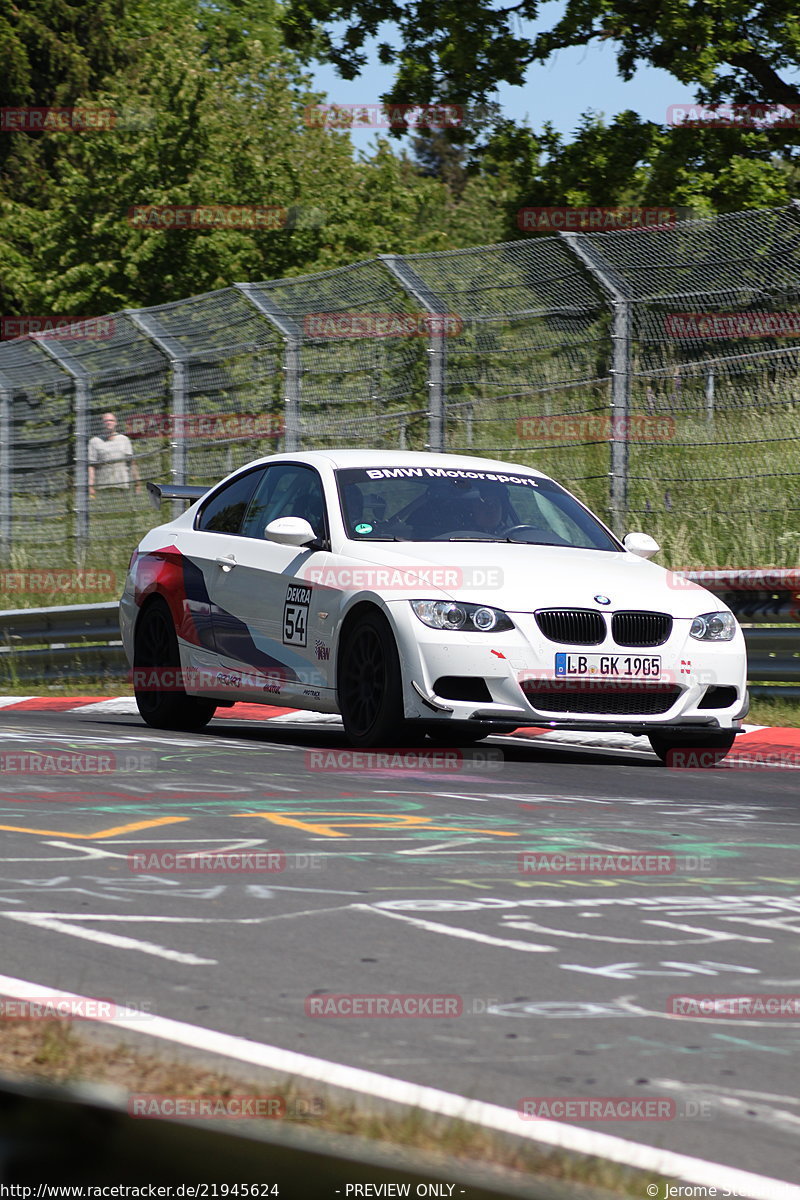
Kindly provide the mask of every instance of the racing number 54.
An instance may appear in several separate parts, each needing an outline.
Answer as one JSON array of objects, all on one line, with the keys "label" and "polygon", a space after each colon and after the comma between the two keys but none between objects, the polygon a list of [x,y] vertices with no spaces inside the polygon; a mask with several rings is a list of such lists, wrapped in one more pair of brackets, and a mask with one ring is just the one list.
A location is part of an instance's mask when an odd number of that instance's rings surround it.
[{"label": "racing number 54", "polygon": [[286,604],[284,614],[284,632],[283,639],[285,643],[297,644],[305,646],[307,638],[307,614],[308,610],[306,606]]},{"label": "racing number 54", "polygon": [[307,629],[309,605],[311,597],[311,589],[303,586],[290,586],[287,590],[284,609],[283,624],[283,643],[305,647],[307,643]]}]

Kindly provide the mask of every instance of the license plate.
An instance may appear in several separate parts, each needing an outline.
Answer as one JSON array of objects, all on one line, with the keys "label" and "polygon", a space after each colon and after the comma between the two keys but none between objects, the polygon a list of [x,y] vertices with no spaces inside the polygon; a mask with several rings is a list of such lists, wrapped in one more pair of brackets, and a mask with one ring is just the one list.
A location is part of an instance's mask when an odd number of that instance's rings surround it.
[{"label": "license plate", "polygon": [[560,652],[555,655],[555,677],[594,677],[617,679],[641,678],[646,679],[659,679],[661,674],[661,657],[649,655],[580,654]]}]

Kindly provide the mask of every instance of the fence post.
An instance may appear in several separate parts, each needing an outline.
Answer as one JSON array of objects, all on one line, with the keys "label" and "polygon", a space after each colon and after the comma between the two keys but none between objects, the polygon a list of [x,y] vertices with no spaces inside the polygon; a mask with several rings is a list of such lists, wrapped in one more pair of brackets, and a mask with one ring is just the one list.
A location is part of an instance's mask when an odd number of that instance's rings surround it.
[{"label": "fence post", "polygon": [[284,394],[284,449],[288,452],[299,451],[302,441],[300,419],[302,363],[301,352],[303,337],[301,326],[277,306],[270,297],[264,294],[259,285],[251,283],[234,283],[234,287],[279,331],[285,342],[284,361],[285,389]]},{"label": "fence post", "polygon": [[91,374],[77,358],[64,346],[33,335],[32,340],[74,380],[74,456],[75,470],[74,487],[76,564],[81,565],[83,551],[88,548],[89,526],[88,480],[88,420],[91,395]]},{"label": "fence post", "polygon": [[[431,329],[427,351],[429,358],[427,387],[429,391],[428,418],[429,435],[427,449],[436,452],[443,452],[446,447],[446,358],[445,329],[443,320],[438,331]],[[429,313],[445,317],[446,311],[443,302],[402,256],[390,254],[376,256],[398,281],[406,292]]]},{"label": "fence post", "polygon": [[712,366],[708,372],[706,380],[705,393],[706,418],[709,423],[713,423],[715,410],[715,374]]},{"label": "fence post", "polygon": [[0,373],[0,552],[7,563],[12,545],[12,526],[13,504],[12,480],[13,460],[12,431],[12,411],[13,391],[10,380]]},{"label": "fence post", "polygon": [[559,232],[558,236],[569,248],[610,296],[612,313],[612,357],[611,378],[612,382],[609,504],[612,527],[619,537],[624,536],[627,517],[628,495],[628,423],[630,403],[631,343],[630,328],[631,304],[625,282],[609,263],[605,261],[594,243],[584,235]]},{"label": "fence post", "polygon": [[[171,375],[171,410],[172,428],[170,440],[171,458],[171,482],[183,485],[186,481],[186,427],[185,423],[187,392],[186,360],[188,356],[182,343],[162,331],[159,322],[148,309],[127,309],[122,312],[140,332],[151,341],[169,362]],[[172,503],[173,518],[184,511],[185,506],[180,500]]]}]

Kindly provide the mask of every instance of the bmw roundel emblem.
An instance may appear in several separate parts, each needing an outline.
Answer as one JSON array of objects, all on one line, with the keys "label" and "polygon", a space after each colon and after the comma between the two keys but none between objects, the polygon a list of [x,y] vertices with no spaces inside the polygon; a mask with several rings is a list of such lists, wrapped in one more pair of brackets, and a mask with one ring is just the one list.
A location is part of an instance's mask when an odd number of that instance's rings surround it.
[{"label": "bmw roundel emblem", "polygon": [[607,605],[611,602],[609,598],[604,595],[598,594],[593,597],[595,601],[599,604],[603,605]]}]

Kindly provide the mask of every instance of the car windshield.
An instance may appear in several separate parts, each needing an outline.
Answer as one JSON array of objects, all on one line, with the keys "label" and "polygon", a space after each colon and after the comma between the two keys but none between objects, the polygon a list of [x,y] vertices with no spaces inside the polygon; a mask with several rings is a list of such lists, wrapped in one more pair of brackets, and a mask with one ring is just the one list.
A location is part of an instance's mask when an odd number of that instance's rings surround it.
[{"label": "car windshield", "polygon": [[336,472],[343,517],[348,538],[357,541],[494,541],[619,551],[620,545],[585,508],[560,486],[550,480],[527,475],[463,468],[413,466],[352,469],[343,469]]}]

